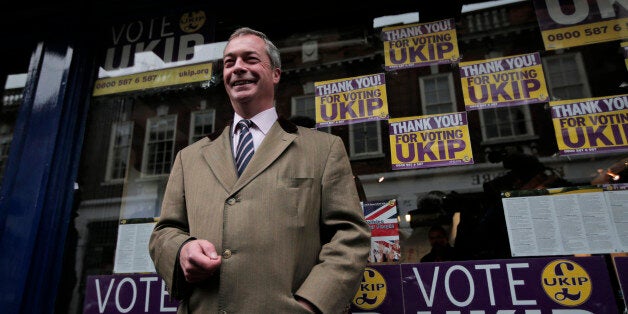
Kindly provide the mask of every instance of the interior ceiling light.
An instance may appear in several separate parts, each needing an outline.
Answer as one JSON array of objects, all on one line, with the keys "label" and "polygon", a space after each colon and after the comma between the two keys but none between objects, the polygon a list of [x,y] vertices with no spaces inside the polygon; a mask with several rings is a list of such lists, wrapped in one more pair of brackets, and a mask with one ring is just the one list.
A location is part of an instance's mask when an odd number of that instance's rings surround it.
[{"label": "interior ceiling light", "polygon": [[620,175],[614,173],[609,170],[605,173],[608,175],[613,179],[611,180],[618,181],[620,179]]}]

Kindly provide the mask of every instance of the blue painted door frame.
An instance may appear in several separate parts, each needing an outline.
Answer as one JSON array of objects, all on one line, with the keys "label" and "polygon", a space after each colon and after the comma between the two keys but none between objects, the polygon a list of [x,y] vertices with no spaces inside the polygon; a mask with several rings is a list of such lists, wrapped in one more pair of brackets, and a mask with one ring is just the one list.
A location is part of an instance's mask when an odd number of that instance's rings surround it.
[{"label": "blue painted door frame", "polygon": [[[23,100],[18,116],[0,193],[0,308],[3,313],[53,313],[59,285],[63,275],[62,269],[66,237],[73,215],[73,197],[88,106],[89,94],[86,90],[91,84],[92,69],[87,54],[83,58],[77,46],[52,40],[40,42],[32,54]],[[70,260],[66,262],[74,265],[74,261]]]}]

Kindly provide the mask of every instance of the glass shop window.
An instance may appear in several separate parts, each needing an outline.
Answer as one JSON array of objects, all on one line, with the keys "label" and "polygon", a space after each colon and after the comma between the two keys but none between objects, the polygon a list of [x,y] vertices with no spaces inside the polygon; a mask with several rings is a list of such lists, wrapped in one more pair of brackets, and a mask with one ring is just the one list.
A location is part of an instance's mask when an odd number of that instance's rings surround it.
[{"label": "glass shop window", "polygon": [[[100,274],[104,275],[155,272],[147,250],[148,235],[160,213],[163,194],[176,153],[186,146],[224,127],[226,122],[232,118],[232,109],[217,74],[225,42],[212,42],[208,11],[183,8],[125,18],[131,19],[113,23],[105,31],[104,40],[111,40],[111,32],[119,33],[132,25],[139,32],[149,30],[148,26],[161,30],[160,34],[138,33],[133,42],[125,42],[130,39],[122,35],[102,51],[88,114],[77,182],[79,187],[80,197],[75,225],[80,243],[75,249],[76,262],[75,274],[80,285],[77,293],[73,297],[73,307],[79,312],[85,297],[85,285],[90,275]],[[127,48],[141,45],[144,40],[151,48],[136,52]],[[183,19],[198,22],[192,30],[190,24],[178,23]]]},{"label": "glass shop window", "polygon": [[3,176],[6,162],[8,158],[9,153],[9,149],[12,139],[12,133],[9,132],[9,127],[4,125],[0,129],[0,180]]},{"label": "glass shop window", "polygon": [[21,70],[25,73],[13,73],[7,74],[3,73],[2,69],[10,70],[15,64],[4,67],[0,67],[0,86],[3,86],[2,93],[2,101],[0,105],[0,187],[2,184],[2,179],[4,176],[6,164],[9,157],[9,151],[13,138],[14,129],[19,109],[23,101],[23,94],[27,78],[27,72],[28,63],[24,63]]}]

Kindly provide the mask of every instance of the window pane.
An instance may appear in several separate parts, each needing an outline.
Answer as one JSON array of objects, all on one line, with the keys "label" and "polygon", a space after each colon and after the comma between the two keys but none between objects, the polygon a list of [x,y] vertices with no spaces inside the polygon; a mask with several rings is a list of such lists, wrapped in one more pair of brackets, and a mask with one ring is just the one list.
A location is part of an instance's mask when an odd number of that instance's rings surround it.
[{"label": "window pane", "polygon": [[[2,93],[2,101],[0,104],[0,186],[5,172],[6,165],[9,155],[9,150],[13,137],[13,131],[17,117],[19,108],[23,101],[23,93],[27,78],[27,73],[18,73],[16,74],[9,74],[0,78],[0,82],[4,82]],[[12,67],[20,68],[22,65],[11,58],[5,58],[11,64],[7,64],[5,68],[0,68],[0,75],[4,74],[4,71]],[[24,71],[26,71],[27,63],[24,66]]]},{"label": "window pane", "polygon": [[309,117],[315,120],[315,113],[316,115],[315,106],[315,95],[304,95],[306,96],[293,97],[293,109],[292,116],[302,116]]},{"label": "window pane", "polygon": [[133,127],[133,123],[128,121],[124,122],[116,123],[112,126],[112,138],[109,156],[108,171],[107,180],[115,180],[124,179],[126,175],[128,159],[129,158]]},{"label": "window pane", "polygon": [[424,100],[424,114],[434,114],[452,112],[454,107],[451,97],[451,89],[449,77],[450,74],[442,75],[443,74],[420,78],[421,82],[422,90],[421,92]]},{"label": "window pane", "polygon": [[148,120],[148,127],[147,131],[150,135],[149,140],[146,144],[147,149],[145,158],[146,162],[143,168],[146,174],[153,175],[168,174],[169,172],[172,161],[172,151],[174,143],[174,130],[177,116],[171,115],[172,116],[152,118]]},{"label": "window pane", "polygon": [[372,121],[368,122],[358,123],[350,125],[351,141],[351,155],[354,156],[377,154],[381,154],[381,134],[379,121]]},{"label": "window pane", "polygon": [[584,83],[582,80],[582,71],[579,67],[577,60],[577,54],[566,54],[564,55],[558,55],[547,58],[546,62],[547,74],[551,88],[552,96],[557,99],[576,99],[586,97]]},{"label": "window pane", "polygon": [[525,111],[530,110],[525,106],[512,106],[508,107],[485,109],[481,110],[483,124],[482,127],[485,139],[509,138],[514,136],[523,135],[529,135],[528,123]]}]

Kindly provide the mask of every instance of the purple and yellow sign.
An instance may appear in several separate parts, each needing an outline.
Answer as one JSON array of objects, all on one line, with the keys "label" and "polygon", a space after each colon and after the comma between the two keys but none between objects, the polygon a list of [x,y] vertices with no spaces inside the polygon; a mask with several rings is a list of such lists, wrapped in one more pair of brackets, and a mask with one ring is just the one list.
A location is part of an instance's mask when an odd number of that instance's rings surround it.
[{"label": "purple and yellow sign", "polygon": [[615,266],[617,278],[621,288],[623,292],[624,305],[628,308],[628,256],[615,256],[613,258]]},{"label": "purple and yellow sign", "polygon": [[106,28],[99,39],[104,45],[103,57],[99,65],[103,70],[108,71],[131,68],[138,64],[146,61],[135,60],[142,54],[151,57],[151,62],[155,58],[160,61],[152,66],[160,66],[175,62],[185,62],[199,56],[198,46],[213,42],[215,14],[210,9],[207,14],[203,9],[193,10],[183,6],[181,10],[169,9],[163,13],[155,16],[147,13],[139,15],[137,19],[128,19],[121,15],[112,15],[116,21]]},{"label": "purple and yellow sign", "polygon": [[87,277],[83,314],[100,313],[173,313],[177,311],[178,303],[172,301],[166,289],[165,283],[157,274],[122,274],[118,275],[107,275],[91,276]]},{"label": "purple and yellow sign", "polygon": [[370,264],[365,268],[363,277],[358,290],[352,301],[351,308],[351,313],[403,313],[403,299],[401,273],[400,265],[386,265]]},{"label": "purple and yellow sign", "polygon": [[560,155],[574,155],[628,150],[628,94],[622,95],[550,102],[550,108],[559,151]]},{"label": "purple and yellow sign", "polygon": [[[614,314],[618,313],[614,292],[603,256],[577,257],[569,256],[518,259],[406,264],[370,264],[365,268],[360,286],[352,301],[351,308],[352,313],[514,313],[597,313]],[[178,303],[172,302],[163,280],[155,274],[113,275],[89,276],[87,280],[83,313],[175,313]],[[626,288],[626,272],[628,257],[615,257],[621,287]]]},{"label": "purple and yellow sign", "polygon": [[623,53],[625,65],[626,65],[626,69],[628,70],[628,41],[624,41],[620,43],[621,48]]},{"label": "purple and yellow sign", "polygon": [[546,50],[551,50],[624,39],[628,37],[628,8],[625,1],[597,0],[563,1],[553,0],[533,0],[536,14]]},{"label": "purple and yellow sign", "polygon": [[605,260],[603,256],[579,257],[570,257],[448,262],[390,265],[369,265],[365,271],[361,286],[353,300],[351,308],[352,313],[405,313],[410,314],[453,313],[595,313],[616,314],[618,311]]},{"label": "purple and yellow sign", "polygon": [[392,169],[397,170],[470,164],[474,164],[466,112],[450,113],[389,119],[389,133],[392,163]]},{"label": "purple and yellow sign", "polygon": [[427,66],[437,64],[444,64],[457,62],[460,57],[458,49],[454,18],[442,20],[426,23],[389,27],[383,28],[381,34],[384,46],[385,66],[386,71],[408,68]]},{"label": "purple and yellow sign", "polygon": [[315,82],[315,99],[316,121],[316,128],[378,120],[384,120],[389,118],[385,80],[385,75],[382,73],[377,74],[327,81]]},{"label": "purple and yellow sign", "polygon": [[451,313],[459,311],[469,312],[490,310],[490,313],[572,313],[618,313],[610,283],[606,265],[602,256],[577,258],[572,257],[505,260],[496,260],[444,263],[402,264],[402,272],[405,313]]},{"label": "purple and yellow sign", "polygon": [[203,63],[187,66],[177,67],[122,76],[101,78],[96,81],[94,87],[93,96],[100,96],[126,92],[151,89],[167,86],[198,82],[209,81],[212,76],[212,63]]},{"label": "purple and yellow sign", "polygon": [[460,63],[460,74],[466,110],[473,110],[545,102],[549,100],[543,69],[539,53],[526,54],[485,60]]}]

